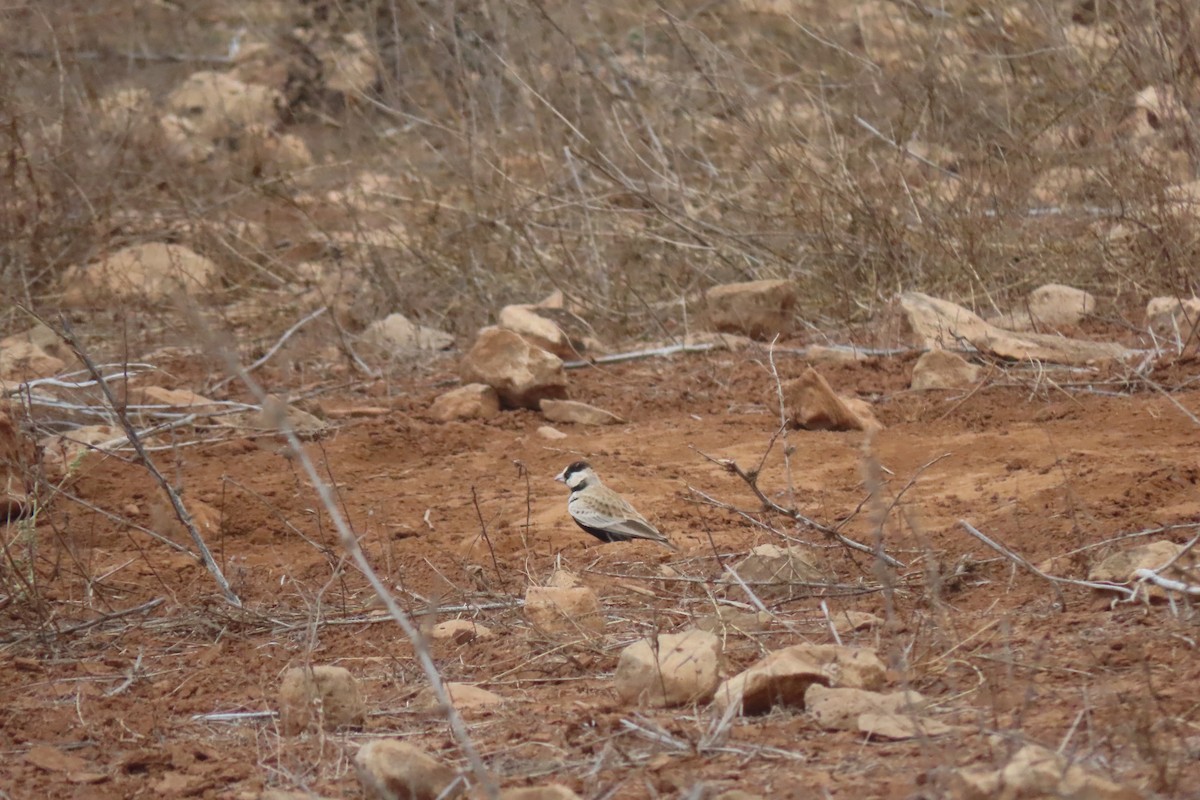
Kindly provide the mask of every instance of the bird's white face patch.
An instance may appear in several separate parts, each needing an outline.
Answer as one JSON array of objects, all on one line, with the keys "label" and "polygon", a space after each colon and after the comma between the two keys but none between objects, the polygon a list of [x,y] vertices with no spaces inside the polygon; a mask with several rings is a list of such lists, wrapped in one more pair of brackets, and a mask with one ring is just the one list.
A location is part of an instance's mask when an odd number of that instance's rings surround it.
[{"label": "bird's white face patch", "polygon": [[594,483],[598,481],[597,477],[593,470],[585,465],[573,464],[563,470],[563,472],[556,476],[555,480],[566,484],[572,491],[576,491],[590,482]]}]

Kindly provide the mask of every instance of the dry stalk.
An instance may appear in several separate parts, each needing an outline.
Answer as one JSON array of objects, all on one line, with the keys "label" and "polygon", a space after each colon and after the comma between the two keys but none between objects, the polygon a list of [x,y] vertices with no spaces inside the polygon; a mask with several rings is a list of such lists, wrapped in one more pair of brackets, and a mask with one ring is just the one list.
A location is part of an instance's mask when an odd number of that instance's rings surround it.
[{"label": "dry stalk", "polygon": [[186,508],[178,493],[157,467],[144,446],[125,409],[116,399],[106,380],[90,356],[80,345],[66,316],[60,315],[62,330],[59,335],[86,367],[101,390],[137,455],[138,460],[168,497],[175,515],[188,532],[200,555],[200,560],[213,577],[226,600],[235,607],[241,607],[241,600],[231,588]]},{"label": "dry stalk", "polygon": [[1124,594],[1127,600],[1136,596],[1136,591],[1119,584],[1071,579],[1047,574],[1011,549],[981,532],[965,520],[959,520],[959,524],[967,533],[1016,564],[1026,569],[1051,584],[1057,594],[1060,611],[1066,611],[1066,601],[1060,585],[1064,584]]},{"label": "dry stalk", "polygon": [[769,498],[757,485],[758,473],[748,473],[732,459],[713,457],[692,447],[699,455],[730,473],[735,475],[745,482],[762,504],[763,509],[777,513],[814,529],[850,549],[880,558],[886,564],[894,568],[906,568],[904,563],[881,551],[877,553],[876,549],[851,539],[836,529],[817,522],[793,509],[782,506]]},{"label": "dry stalk", "polygon": [[[284,414],[280,414],[279,428],[318,496],[336,531],[341,543],[388,612],[412,644],[415,656],[429,682],[454,738],[488,798],[499,798],[498,784],[483,762],[460,715],[452,703],[426,641],[415,623],[399,605],[371,565],[341,510],[333,491],[320,473]],[[245,370],[234,355],[209,334],[209,342],[225,360],[228,368],[261,404],[268,403],[268,393]],[[209,333],[196,317],[197,329]]]}]

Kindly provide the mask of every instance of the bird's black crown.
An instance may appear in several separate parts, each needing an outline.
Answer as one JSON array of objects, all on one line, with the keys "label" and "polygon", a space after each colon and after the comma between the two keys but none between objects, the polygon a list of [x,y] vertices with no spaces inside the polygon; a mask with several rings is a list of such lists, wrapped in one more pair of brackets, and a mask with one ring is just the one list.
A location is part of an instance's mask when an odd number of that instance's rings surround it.
[{"label": "bird's black crown", "polygon": [[565,479],[576,473],[590,468],[590,465],[585,461],[576,461],[568,466],[564,471],[563,475]]}]

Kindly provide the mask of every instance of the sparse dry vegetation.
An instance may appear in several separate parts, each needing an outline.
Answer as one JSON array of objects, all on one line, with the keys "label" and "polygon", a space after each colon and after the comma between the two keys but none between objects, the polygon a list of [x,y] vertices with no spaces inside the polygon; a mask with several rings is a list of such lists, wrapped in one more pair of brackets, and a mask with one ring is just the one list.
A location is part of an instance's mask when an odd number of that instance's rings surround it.
[{"label": "sparse dry vegetation", "polygon": [[[366,741],[399,737],[451,765],[471,791],[558,782],[586,797],[713,796],[733,787],[767,796],[1024,797],[1009,773],[1053,775],[1046,797],[1087,775],[1099,797],[1188,797],[1200,776],[1195,682],[1198,519],[1196,265],[1200,252],[1200,37],[1190,3],[753,0],[664,4],[374,0],[33,2],[0,9],[0,437],[0,672],[7,687],[0,741],[10,760],[0,797],[255,796],[272,788],[356,797],[355,755]],[[792,695],[762,716],[683,682],[660,694],[691,698],[667,710],[613,692],[618,659],[638,639],[659,645],[696,626],[717,636],[723,680],[800,643],[868,648],[880,658],[878,682],[858,685],[810,654],[788,668],[823,688],[919,692],[885,715],[825,725]],[[432,400],[460,382],[463,356],[505,305],[538,303],[521,320],[561,338],[520,331],[571,398],[599,404],[605,427],[564,424],[552,437],[525,387],[469,390],[431,415]],[[950,299],[994,322],[1112,344],[1111,354],[1046,364],[1019,334],[1002,349],[943,322],[944,345],[967,356],[954,389],[910,390],[916,357],[931,341],[896,297],[909,291]],[[570,525],[552,474],[577,456],[596,459],[683,551],[642,543],[597,546]],[[280,679],[322,664],[347,668],[367,710],[361,728],[336,730],[283,731],[276,714]],[[785,280],[779,309],[796,324],[775,341],[706,338],[706,292],[718,284]],[[540,617],[521,608],[530,585],[572,591],[577,581],[594,593],[580,618]],[[1051,282],[1088,290],[1071,322],[1046,324],[1029,292]],[[442,681],[483,685],[503,702],[448,711]],[[811,426],[811,391],[827,392],[835,424]]]}]

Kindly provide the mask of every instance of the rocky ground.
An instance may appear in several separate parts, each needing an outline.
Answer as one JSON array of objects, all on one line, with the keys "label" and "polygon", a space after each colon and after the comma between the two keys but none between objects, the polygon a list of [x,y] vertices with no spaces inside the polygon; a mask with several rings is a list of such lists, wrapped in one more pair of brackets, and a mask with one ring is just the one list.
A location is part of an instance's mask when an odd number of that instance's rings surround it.
[{"label": "rocky ground", "polygon": [[[780,3],[659,4],[302,2],[101,3],[20,4],[0,14],[0,676],[0,798],[198,797],[231,800],[361,797],[643,798],[1145,798],[1193,796],[1199,777],[1194,549],[1200,527],[1196,256],[1200,241],[1193,110],[1200,105],[1188,8],[1089,3]],[[558,472],[584,458],[670,539],[603,544],[572,524]]]},{"label": "rocky ground", "polygon": [[[910,389],[918,351],[857,358],[791,338],[769,345],[731,338],[734,347],[558,371],[559,387],[614,416],[601,425],[548,421],[541,411],[456,405],[459,419],[438,398],[460,379],[458,354],[426,357],[422,372],[401,383],[368,380],[303,401],[315,428],[304,445],[375,570],[421,629],[443,679],[488,691],[453,690],[468,733],[490,771],[506,787],[557,783],[590,798],[741,790],[763,796],[998,796],[995,781],[1094,781],[1095,797],[1173,796],[1194,779],[1194,615],[1183,595],[1163,603],[1161,590],[1096,570],[1111,555],[1158,542],[1187,543],[1196,533],[1195,391],[1131,393],[1125,367],[1025,367],[988,361],[954,389]],[[155,484],[124,446],[65,459],[67,473],[36,520],[36,543],[9,553],[34,555],[37,604],[7,597],[10,621],[0,663],[12,692],[2,730],[11,759],[2,787],[12,796],[253,796],[272,788],[357,797],[356,751],[393,737],[433,755],[476,785],[407,640],[349,561],[309,479],[280,435],[213,419],[148,438],[153,458],[181,492],[241,607],[227,604],[202,563],[166,545],[192,547]],[[674,540],[678,553],[653,542],[600,544],[570,523],[555,472],[582,456]],[[822,383],[874,416],[876,431],[780,429],[780,387],[787,415],[801,417]],[[357,698],[331,695],[318,715],[298,668],[344,667]],[[773,652],[775,688],[750,690],[739,673]],[[696,651],[673,657],[674,639],[626,654],[639,639],[694,631]],[[158,365],[175,389],[203,386],[182,360]],[[1175,359],[1145,380],[1187,387],[1191,368]],[[1092,577],[1140,588],[1133,599],[1062,581]],[[867,547],[862,553],[783,512],[794,512]],[[878,696],[823,698],[822,686],[883,692]],[[1076,331],[1117,342],[1120,332],[1094,323]],[[730,460],[780,509],[768,512]],[[1008,551],[1007,557],[966,532],[963,520]],[[837,659],[867,659],[866,673]]]}]

